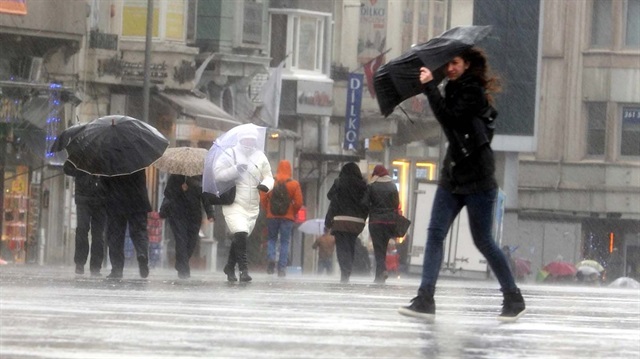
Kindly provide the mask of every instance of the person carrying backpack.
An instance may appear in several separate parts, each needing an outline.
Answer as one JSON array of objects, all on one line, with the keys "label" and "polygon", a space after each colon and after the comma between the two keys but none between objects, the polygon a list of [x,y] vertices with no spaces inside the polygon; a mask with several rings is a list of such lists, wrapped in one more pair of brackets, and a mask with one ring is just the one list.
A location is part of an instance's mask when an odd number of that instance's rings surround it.
[{"label": "person carrying backpack", "polygon": [[288,261],[289,251],[289,245],[296,213],[302,207],[303,199],[301,188],[299,182],[291,178],[292,174],[291,163],[287,160],[280,160],[275,178],[275,184],[272,190],[267,193],[261,193],[261,203],[263,208],[266,212],[268,235],[268,239],[267,258],[268,262],[267,273],[271,274],[275,273],[276,265],[276,251],[278,236],[280,240],[280,246],[279,257],[277,263],[278,276],[282,277],[286,276],[286,269]]}]

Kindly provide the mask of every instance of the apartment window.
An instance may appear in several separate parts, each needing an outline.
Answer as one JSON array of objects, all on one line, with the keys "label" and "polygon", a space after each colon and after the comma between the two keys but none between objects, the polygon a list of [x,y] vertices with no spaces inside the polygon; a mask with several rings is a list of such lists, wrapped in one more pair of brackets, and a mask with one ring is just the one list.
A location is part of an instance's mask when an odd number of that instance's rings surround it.
[{"label": "apartment window", "polygon": [[623,107],[622,112],[621,142],[620,154],[624,156],[640,156],[640,104],[639,106],[629,107]]},{"label": "apartment window", "polygon": [[262,0],[245,0],[243,10],[242,40],[243,43],[250,44],[256,44],[258,45],[262,43],[263,29],[263,12],[264,6]]},{"label": "apartment window", "polygon": [[587,133],[587,154],[590,155],[600,156],[605,154],[606,126],[606,110],[607,104],[604,102],[592,102],[587,104],[587,120],[588,124]]},{"label": "apartment window", "polygon": [[[185,0],[158,0],[154,1],[152,35],[156,39],[183,41],[185,38],[187,3]],[[147,0],[123,0],[122,7],[122,36],[129,37],[146,37]]]},{"label": "apartment window", "polygon": [[612,44],[613,25],[612,20],[612,0],[593,0],[591,31],[591,45],[595,48],[610,48]]},{"label": "apartment window", "polygon": [[330,14],[301,11],[297,10],[289,11],[272,11],[271,20],[271,48],[272,66],[276,66],[289,54],[288,62],[291,66],[291,70],[297,70],[315,72],[322,72],[324,67],[325,46],[327,46],[325,40],[326,28],[330,18]]},{"label": "apartment window", "polygon": [[625,46],[629,47],[633,47],[637,48],[640,47],[640,0],[627,0],[626,17],[625,42]]}]

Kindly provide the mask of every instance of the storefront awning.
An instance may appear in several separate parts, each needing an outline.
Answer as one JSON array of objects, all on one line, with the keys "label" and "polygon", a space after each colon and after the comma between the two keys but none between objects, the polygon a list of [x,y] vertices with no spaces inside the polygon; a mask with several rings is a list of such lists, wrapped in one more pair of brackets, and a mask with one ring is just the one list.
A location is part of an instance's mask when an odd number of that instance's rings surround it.
[{"label": "storefront awning", "polygon": [[163,98],[168,100],[180,108],[179,112],[184,115],[195,119],[197,126],[214,130],[227,131],[232,128],[243,123],[233,118],[232,116],[216,105],[208,100],[188,93],[171,92],[167,91],[159,94]]}]

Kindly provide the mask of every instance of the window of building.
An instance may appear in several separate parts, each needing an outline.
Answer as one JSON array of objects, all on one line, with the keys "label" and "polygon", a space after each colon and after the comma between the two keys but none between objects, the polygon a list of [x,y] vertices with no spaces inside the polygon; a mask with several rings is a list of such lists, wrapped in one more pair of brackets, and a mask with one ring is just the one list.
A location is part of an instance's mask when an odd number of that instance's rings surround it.
[{"label": "window of building", "polygon": [[[158,0],[154,1],[152,35],[155,39],[182,41],[185,39],[187,4],[186,0]],[[122,5],[122,27],[121,32],[123,37],[146,37],[146,31],[147,5],[147,0],[123,0]]]},{"label": "window of building", "polygon": [[624,156],[640,156],[640,106],[624,106],[622,110],[621,142],[620,154]]},{"label": "window of building", "polygon": [[625,46],[629,47],[633,47],[637,48],[640,47],[640,0],[627,0],[626,17],[625,42]]},{"label": "window of building", "polygon": [[264,8],[263,1],[259,0],[245,0],[243,10],[242,37],[242,42],[246,44],[254,44],[258,45],[262,43],[263,31],[263,10]]},{"label": "window of building", "polygon": [[606,126],[606,110],[607,104],[604,102],[592,102],[587,104],[587,121],[588,125],[587,130],[587,154],[590,155],[600,156],[605,154]]},{"label": "window of building", "polygon": [[612,19],[612,0],[593,0],[591,31],[591,45],[595,48],[607,48],[611,47],[612,43],[613,26]]},{"label": "window of building", "polygon": [[[327,42],[325,40],[327,29],[331,15],[322,13],[297,10],[279,10],[271,10],[271,48],[272,66],[276,66],[288,55],[287,61],[293,71],[297,70],[322,73],[324,68]],[[286,39],[281,35],[286,33]]]}]

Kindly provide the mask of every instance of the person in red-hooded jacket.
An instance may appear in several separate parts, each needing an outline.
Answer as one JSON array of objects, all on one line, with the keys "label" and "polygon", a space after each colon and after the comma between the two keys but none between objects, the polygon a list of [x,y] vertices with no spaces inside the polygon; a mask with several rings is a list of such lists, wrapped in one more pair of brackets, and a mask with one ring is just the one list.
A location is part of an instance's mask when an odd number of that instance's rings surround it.
[{"label": "person in red-hooded jacket", "polygon": [[[268,262],[267,273],[274,274],[277,265],[277,272],[279,277],[286,277],[286,269],[288,262],[289,250],[289,246],[296,214],[303,204],[303,198],[301,188],[299,182],[291,178],[292,174],[291,163],[287,160],[280,160],[275,178],[274,189],[267,193],[261,193],[261,205],[266,212],[268,236],[267,258]],[[278,184],[284,184],[288,196],[289,206],[280,213],[274,213],[275,208],[272,205],[273,197]],[[276,263],[276,251],[278,236],[280,240],[280,245],[279,256]]]}]

